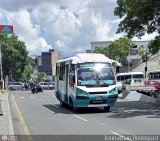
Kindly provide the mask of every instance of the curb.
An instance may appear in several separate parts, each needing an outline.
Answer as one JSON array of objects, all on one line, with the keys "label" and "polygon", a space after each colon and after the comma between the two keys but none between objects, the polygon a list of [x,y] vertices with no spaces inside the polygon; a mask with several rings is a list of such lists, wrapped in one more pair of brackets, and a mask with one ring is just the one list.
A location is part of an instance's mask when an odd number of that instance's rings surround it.
[{"label": "curb", "polygon": [[3,113],[1,103],[1,99],[0,101],[0,116],[3,116]]},{"label": "curb", "polygon": [[7,111],[8,119],[8,126],[9,130],[8,128],[9,135],[14,135],[13,125],[12,120],[10,107],[9,102],[9,95],[11,94],[5,93],[7,97],[7,101],[8,113]]}]

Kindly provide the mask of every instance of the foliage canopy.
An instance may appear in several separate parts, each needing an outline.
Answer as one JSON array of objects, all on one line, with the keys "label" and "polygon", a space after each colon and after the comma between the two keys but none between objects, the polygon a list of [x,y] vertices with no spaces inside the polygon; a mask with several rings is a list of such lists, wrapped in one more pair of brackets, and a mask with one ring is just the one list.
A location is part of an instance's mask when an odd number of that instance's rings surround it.
[{"label": "foliage canopy", "polygon": [[156,32],[160,33],[160,26],[159,28],[160,22],[160,0],[117,0],[117,2],[118,6],[115,8],[114,13],[117,17],[118,16],[123,19],[122,20],[119,25],[119,27],[117,33],[123,32],[127,33],[128,37],[130,38],[134,36],[140,37],[144,35],[146,33],[150,34],[151,33]]},{"label": "foliage canopy", "polygon": [[136,46],[134,45],[136,44],[132,43],[130,44],[130,42],[128,38],[121,38],[119,39],[114,41],[107,47],[103,47],[105,48],[99,47],[98,49],[98,47],[93,51],[96,53],[101,53],[110,58],[111,59],[119,61],[122,65],[127,65],[127,57],[129,53],[129,44],[130,46],[131,44],[131,48]]},{"label": "foliage canopy", "polygon": [[2,53],[2,61],[3,77],[5,78],[6,75],[9,74],[9,78],[18,81],[22,76],[22,74],[24,70],[26,64],[28,52],[26,49],[25,43],[19,40],[18,41],[18,37],[14,35],[11,35],[10,38],[7,34],[1,33],[0,34],[0,42]]}]

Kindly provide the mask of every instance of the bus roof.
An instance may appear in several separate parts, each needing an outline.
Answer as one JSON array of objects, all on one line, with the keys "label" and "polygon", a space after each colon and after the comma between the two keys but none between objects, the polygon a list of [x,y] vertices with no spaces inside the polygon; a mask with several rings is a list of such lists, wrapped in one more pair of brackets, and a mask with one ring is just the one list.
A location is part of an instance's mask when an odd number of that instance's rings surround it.
[{"label": "bus roof", "polygon": [[107,57],[103,54],[93,53],[80,53],[78,54],[77,54],[71,57],[60,60],[56,63],[58,63],[70,61],[73,63],[71,64],[75,64],[89,62],[103,62],[112,63],[116,63],[117,67],[118,66],[122,65],[118,62],[114,60],[112,60]]},{"label": "bus roof", "polygon": [[129,72],[125,73],[120,73],[116,74],[117,76],[126,75],[139,74],[143,74],[143,72]]}]

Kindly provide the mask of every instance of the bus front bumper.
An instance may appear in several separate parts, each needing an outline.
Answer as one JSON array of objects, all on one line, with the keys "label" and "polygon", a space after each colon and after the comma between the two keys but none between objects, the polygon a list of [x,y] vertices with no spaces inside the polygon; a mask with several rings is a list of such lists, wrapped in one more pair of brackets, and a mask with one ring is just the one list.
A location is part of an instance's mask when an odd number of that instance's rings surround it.
[{"label": "bus front bumper", "polygon": [[115,103],[118,97],[118,94],[113,94],[115,95],[97,95],[81,96],[76,96],[76,98],[74,102],[74,106],[77,107],[100,107],[113,106]]}]

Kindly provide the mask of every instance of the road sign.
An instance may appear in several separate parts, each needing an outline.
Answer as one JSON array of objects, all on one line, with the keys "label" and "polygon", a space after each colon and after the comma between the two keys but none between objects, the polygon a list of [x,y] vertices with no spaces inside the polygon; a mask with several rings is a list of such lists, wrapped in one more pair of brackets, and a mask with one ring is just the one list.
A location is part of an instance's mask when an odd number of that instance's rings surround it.
[{"label": "road sign", "polygon": [[6,33],[9,34],[13,34],[13,26],[11,25],[0,25],[0,32]]}]

